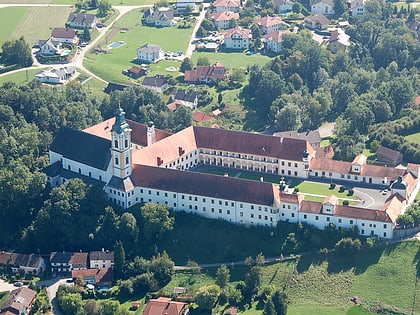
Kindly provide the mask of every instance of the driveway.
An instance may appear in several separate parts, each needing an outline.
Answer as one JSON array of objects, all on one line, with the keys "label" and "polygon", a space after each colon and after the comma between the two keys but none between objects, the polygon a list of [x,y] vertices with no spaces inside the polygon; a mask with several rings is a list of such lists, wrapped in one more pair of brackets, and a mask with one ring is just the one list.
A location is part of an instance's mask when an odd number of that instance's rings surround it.
[{"label": "driveway", "polygon": [[5,291],[11,291],[17,288],[14,285],[9,283],[2,279],[0,279],[0,292]]},{"label": "driveway", "polygon": [[56,296],[58,288],[61,284],[66,284],[66,281],[71,278],[56,278],[54,279],[42,281],[37,282],[36,286],[46,286],[47,288],[47,292],[49,300],[52,306],[52,314],[57,315],[63,315],[62,311],[61,310],[58,305],[58,300],[57,302]]}]

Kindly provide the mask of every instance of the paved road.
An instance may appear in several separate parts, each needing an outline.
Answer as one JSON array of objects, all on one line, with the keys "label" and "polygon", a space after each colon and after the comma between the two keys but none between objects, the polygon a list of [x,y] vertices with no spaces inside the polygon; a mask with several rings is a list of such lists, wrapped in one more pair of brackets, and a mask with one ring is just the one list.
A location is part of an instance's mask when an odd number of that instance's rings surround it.
[{"label": "paved road", "polygon": [[56,278],[48,280],[42,281],[37,282],[36,286],[46,286],[47,288],[47,294],[50,302],[52,306],[52,314],[57,315],[63,315],[63,314],[58,304],[56,297],[57,292],[58,288],[61,284],[66,284],[66,280],[70,278],[63,279],[57,278]]},{"label": "paved road", "polygon": [[198,17],[192,33],[191,36],[189,44],[185,54],[185,57],[187,57],[191,58],[193,52],[195,48],[195,46],[194,42],[196,39],[196,34],[202,22],[205,17],[205,15],[210,4],[206,3],[203,5],[203,9]]}]

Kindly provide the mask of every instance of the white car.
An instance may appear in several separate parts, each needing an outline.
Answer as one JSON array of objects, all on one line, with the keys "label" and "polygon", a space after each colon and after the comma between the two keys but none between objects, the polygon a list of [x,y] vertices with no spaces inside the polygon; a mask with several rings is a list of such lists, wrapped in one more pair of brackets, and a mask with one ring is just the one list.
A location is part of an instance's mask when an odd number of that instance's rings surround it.
[{"label": "white car", "polygon": [[382,195],[387,195],[388,193],[388,189],[384,189],[382,192]]}]

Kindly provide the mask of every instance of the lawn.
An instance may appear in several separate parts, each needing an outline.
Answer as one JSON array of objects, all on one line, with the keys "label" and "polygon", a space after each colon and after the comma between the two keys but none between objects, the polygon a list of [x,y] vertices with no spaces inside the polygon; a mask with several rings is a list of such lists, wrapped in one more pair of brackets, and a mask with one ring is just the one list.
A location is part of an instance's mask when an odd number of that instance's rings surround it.
[{"label": "lawn", "polygon": [[4,84],[4,83],[9,81],[14,82],[20,85],[21,84],[26,84],[34,80],[34,75],[42,71],[42,69],[30,69],[28,70],[24,70],[8,74],[1,77],[0,78],[0,85]]},{"label": "lawn", "polygon": [[[149,43],[160,45],[164,50],[175,51],[180,50],[184,52],[187,48],[192,29],[179,29],[175,27],[165,28],[159,28],[142,26],[140,22],[142,14],[139,10],[132,10],[119,20],[111,31],[107,34],[105,42],[100,43],[105,50],[108,45],[115,41],[124,41],[126,44],[117,49],[108,49],[107,53],[87,53],[84,65],[90,70],[105,80],[114,82],[127,83],[132,81],[120,73],[122,70],[127,69],[136,63],[136,49],[143,45]],[[165,69],[169,66],[173,66],[179,69],[180,63],[173,61],[165,61],[162,65],[156,64],[151,66],[152,70],[152,74],[159,72],[164,74],[179,75],[179,72],[167,72]],[[119,32],[120,28],[127,29],[125,33]]]},{"label": "lawn", "polygon": [[12,39],[13,35],[15,31],[18,27],[20,22],[27,13],[29,11],[29,7],[8,7],[0,9],[0,29],[2,30],[0,33],[0,45],[6,41]]},{"label": "lawn", "polygon": [[248,66],[256,64],[260,65],[264,65],[271,59],[267,56],[257,54],[250,56],[246,56],[246,54],[242,52],[219,52],[215,53],[209,52],[194,52],[192,58],[195,65],[199,57],[207,57],[211,64],[213,64],[218,61],[222,63],[225,67],[230,68],[237,68],[242,67],[246,68]]},{"label": "lawn", "polygon": [[355,200],[358,199],[357,196],[353,195],[349,196],[347,191],[345,191],[341,193],[339,191],[339,186],[337,185],[335,189],[331,189],[329,188],[329,184],[318,183],[314,182],[304,181],[295,186],[298,188],[300,193],[304,193],[311,194],[326,196],[333,195],[337,196],[338,198],[353,199]]},{"label": "lawn", "polygon": [[3,291],[1,292],[0,293],[0,305],[2,305],[8,296],[9,295],[9,291]]},{"label": "lawn", "polygon": [[415,144],[420,144],[420,132],[418,133],[413,134],[406,136],[405,135],[405,139],[410,142],[417,143]]}]

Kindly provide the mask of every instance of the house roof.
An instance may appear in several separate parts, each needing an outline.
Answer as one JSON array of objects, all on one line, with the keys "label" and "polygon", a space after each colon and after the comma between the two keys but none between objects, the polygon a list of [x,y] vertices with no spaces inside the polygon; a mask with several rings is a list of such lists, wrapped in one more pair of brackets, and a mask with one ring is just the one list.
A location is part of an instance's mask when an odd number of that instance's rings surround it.
[{"label": "house roof", "polygon": [[367,1],[363,0],[354,0],[350,2],[350,7],[351,9],[355,9],[364,5],[365,5],[365,2]]},{"label": "house roof", "polygon": [[214,117],[201,112],[194,112],[193,115],[193,120],[196,122],[204,122],[213,119]]},{"label": "house roof", "polygon": [[171,169],[141,165],[134,165],[132,175],[137,187],[144,187],[187,194],[230,200],[234,200],[240,202],[251,203],[269,206],[273,205],[274,198],[272,184],[263,182],[206,174],[195,172],[181,172]]},{"label": "house roof", "polygon": [[130,87],[130,85],[122,84],[117,83],[109,82],[107,86],[104,90],[104,92],[108,94],[114,91],[121,91],[128,87]]},{"label": "house roof", "polygon": [[24,267],[33,268],[38,268],[43,258],[37,255],[31,254],[28,255],[24,254],[17,254],[14,265],[21,267],[20,266]]},{"label": "house roof", "polygon": [[50,35],[54,38],[64,38],[73,39],[75,36],[76,38],[76,32],[74,29],[70,28],[54,28],[52,31],[52,35]]},{"label": "house roof", "polygon": [[161,297],[157,299],[150,299],[144,310],[142,314],[145,315],[180,315],[183,309],[188,308],[188,304],[183,302],[172,301],[171,298]]},{"label": "house roof", "polygon": [[18,254],[14,253],[11,253],[3,251],[1,252],[0,253],[0,265],[15,265],[16,258]]},{"label": "house roof", "polygon": [[133,66],[127,71],[133,74],[140,75],[142,75],[146,73],[147,72],[146,69],[145,69],[141,67],[135,66]]},{"label": "house roof", "polygon": [[5,312],[9,311],[13,314],[17,314],[26,313],[26,309],[30,307],[36,295],[36,291],[30,289],[26,287],[21,287],[14,290],[12,290],[0,308],[0,312]]},{"label": "house roof", "polygon": [[401,213],[402,208],[405,203],[405,199],[401,196],[398,194],[393,194],[385,201],[384,205],[381,210],[386,212],[391,220],[391,221],[395,223],[397,219],[397,218]]},{"label": "house roof", "polygon": [[158,52],[162,49],[161,48],[159,45],[151,44],[145,44],[137,49],[137,51],[145,52],[146,53],[153,53]]},{"label": "house roof", "polygon": [[364,154],[360,154],[358,155],[353,159],[352,164],[353,165],[362,165],[366,164],[367,160],[367,156],[363,155]]},{"label": "house roof", "polygon": [[324,159],[322,158],[332,159],[334,155],[334,151],[332,146],[331,145],[327,145],[329,146],[315,148],[316,153],[315,157],[318,159]]},{"label": "house roof", "polygon": [[274,42],[281,43],[283,40],[283,35],[286,34],[290,33],[290,31],[288,30],[276,30],[278,31],[273,31],[268,34],[262,37],[270,40]]},{"label": "house roof", "polygon": [[72,256],[71,261],[72,265],[77,268],[78,267],[86,268],[88,264],[88,253],[79,252],[75,252]]},{"label": "house roof", "polygon": [[214,3],[214,7],[232,7],[239,8],[240,6],[240,1],[232,0],[216,0]]},{"label": "house roof", "polygon": [[134,187],[133,183],[130,177],[122,178],[116,176],[112,176],[107,186],[126,192],[132,190]]},{"label": "house roof", "polygon": [[92,251],[89,253],[89,257],[91,261],[94,260],[109,260],[113,261],[114,259],[114,251],[104,250],[100,251]]},{"label": "house roof", "polygon": [[323,3],[331,5],[334,5],[334,1],[332,0],[311,0],[311,6],[314,5],[318,4],[319,3]]},{"label": "house roof", "polygon": [[328,41],[329,41],[329,43],[337,42],[345,46],[349,46],[350,44],[350,36],[344,33],[345,32],[341,29],[334,29],[331,31],[331,35]]},{"label": "house roof", "polygon": [[261,17],[256,19],[254,22],[258,25],[266,28],[281,24],[286,24],[282,19],[281,17],[277,16],[272,17],[270,16],[264,16],[266,17]]},{"label": "house roof", "polygon": [[210,79],[211,78],[218,80],[220,80],[224,79],[226,72],[226,68],[220,62],[216,62],[216,63],[210,66],[198,66],[196,67],[192,70],[186,70],[185,73],[184,81],[189,82],[197,82],[201,80],[205,80],[206,81]]},{"label": "house roof", "polygon": [[306,140],[310,143],[318,143],[321,141],[321,137],[319,131],[317,130],[313,131],[299,132],[292,130],[289,131],[277,132],[273,134],[274,136],[281,137],[296,139],[301,139]]},{"label": "house roof", "polygon": [[51,252],[50,257],[50,263],[64,263],[69,264],[71,261],[73,254],[73,252]]},{"label": "house roof", "polygon": [[376,152],[377,158],[379,161],[392,162],[397,161],[401,156],[402,158],[402,153],[396,150],[391,149],[383,146],[380,146]]},{"label": "house roof", "polygon": [[143,82],[142,85],[143,86],[155,88],[160,88],[164,86],[168,83],[168,81],[164,76],[160,75],[157,75],[153,77],[145,77]]},{"label": "house roof", "polygon": [[70,23],[80,24],[84,25],[88,25],[92,24],[96,20],[96,16],[93,14],[82,13],[78,13],[72,12],[69,16],[67,22]]},{"label": "house roof", "polygon": [[198,97],[198,93],[194,92],[194,91],[176,90],[173,97],[174,100],[179,100],[189,102],[195,102]]},{"label": "house roof", "polygon": [[224,21],[237,20],[240,18],[239,13],[230,11],[223,11],[219,12],[216,12],[211,15],[212,19],[216,22]]},{"label": "house roof", "polygon": [[[386,211],[380,210],[372,210],[364,208],[354,207],[350,206],[336,205],[333,217],[340,217],[352,219],[357,219],[373,221],[386,222],[392,222]],[[300,212],[304,213],[308,213],[326,215],[322,213],[322,204],[321,202],[302,200],[300,208]]]},{"label": "house roof", "polygon": [[73,270],[72,271],[72,277],[73,279],[81,277],[82,279],[89,278],[95,277],[95,283],[101,283],[112,282],[114,278],[112,268],[95,268],[91,269]]},{"label": "house roof", "polygon": [[[147,146],[147,126],[143,124],[127,119],[126,120],[131,130],[131,139],[132,143],[141,146]],[[112,137],[111,131],[111,127],[115,121],[115,117],[109,119],[95,125],[87,128],[82,131],[111,141]],[[159,141],[171,135],[171,133],[155,128],[156,141]]]},{"label": "house roof", "polygon": [[314,15],[310,15],[305,18],[305,22],[307,22],[309,21],[316,24],[325,25],[329,24],[329,19],[325,16],[322,14],[312,14]]},{"label": "house roof", "polygon": [[246,38],[251,39],[252,37],[251,31],[250,29],[246,29],[239,26],[236,27],[232,29],[228,29],[224,34],[224,37],[225,39],[230,38],[236,34],[239,34],[242,38]]},{"label": "house roof", "polygon": [[67,127],[63,125],[57,133],[50,147],[51,151],[58,153],[70,159],[95,168],[103,170],[107,170],[111,156],[110,150],[111,144],[110,140],[104,139],[88,133]]},{"label": "house roof", "polygon": [[172,102],[168,104],[167,103],[167,108],[173,112],[177,110],[181,105],[182,107],[182,105],[181,101],[176,100]]}]

